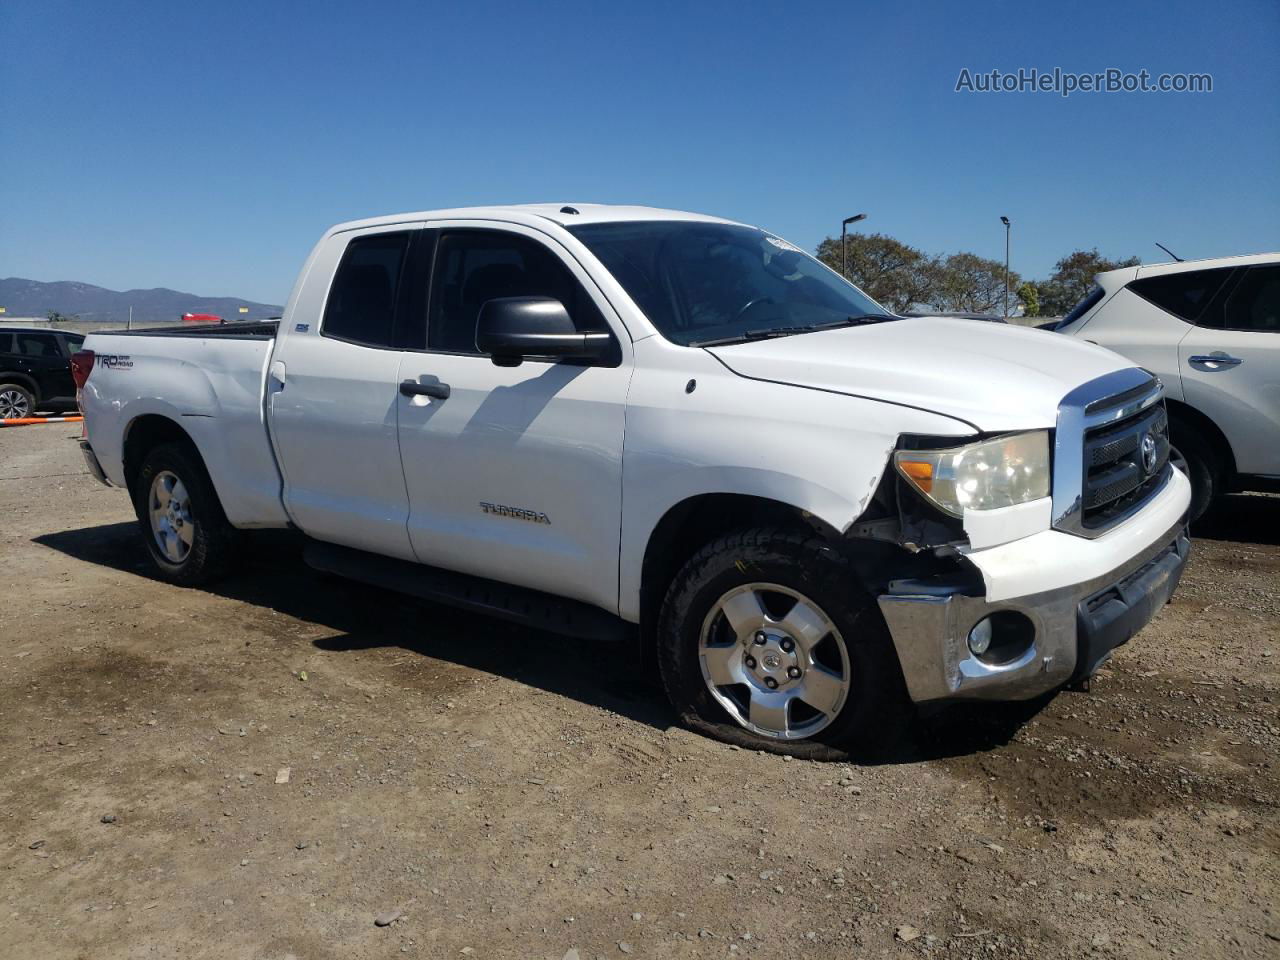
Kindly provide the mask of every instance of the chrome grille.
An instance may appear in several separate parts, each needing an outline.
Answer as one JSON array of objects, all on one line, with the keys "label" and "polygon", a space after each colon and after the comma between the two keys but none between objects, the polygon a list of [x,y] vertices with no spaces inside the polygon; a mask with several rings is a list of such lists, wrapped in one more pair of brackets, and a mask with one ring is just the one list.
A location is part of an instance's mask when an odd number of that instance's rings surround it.
[{"label": "chrome grille", "polygon": [[1162,405],[1135,418],[1141,421],[1134,430],[1127,422],[1104,430],[1096,430],[1086,437],[1085,444],[1089,454],[1088,463],[1091,468],[1114,463],[1124,457],[1139,452],[1141,441],[1141,434],[1144,429],[1164,437],[1167,446],[1167,419]]},{"label": "chrome grille", "polygon": [[1091,529],[1106,525],[1154,491],[1159,484],[1170,450],[1166,412],[1161,399],[1154,406],[1117,422],[1085,431],[1083,461],[1086,465],[1082,487],[1082,526]]},{"label": "chrome grille", "polygon": [[1164,483],[1170,470],[1168,424],[1160,381],[1139,368],[1128,368],[1087,383],[1069,394],[1060,405],[1054,448],[1054,527],[1084,537],[1096,537],[1138,510]]}]

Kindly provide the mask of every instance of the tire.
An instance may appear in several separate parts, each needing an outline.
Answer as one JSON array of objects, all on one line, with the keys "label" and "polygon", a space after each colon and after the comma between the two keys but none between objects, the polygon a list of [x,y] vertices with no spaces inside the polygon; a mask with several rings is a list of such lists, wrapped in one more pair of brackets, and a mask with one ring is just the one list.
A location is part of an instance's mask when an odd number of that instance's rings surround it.
[{"label": "tire", "polygon": [[23,418],[34,416],[36,409],[36,401],[34,396],[28,388],[18,383],[12,382],[0,382],[0,419]]},{"label": "tire", "polygon": [[[657,661],[663,687],[682,724],[691,730],[736,745],[815,760],[868,759],[879,755],[910,727],[912,713],[892,641],[874,599],[859,587],[851,565],[831,544],[810,532],[768,528],[737,532],[706,545],[685,564],[667,591],[658,624]],[[843,686],[843,695],[833,696],[833,683]],[[778,686],[765,688],[771,678]]]},{"label": "tire", "polygon": [[1175,424],[1171,438],[1173,447],[1170,456],[1175,465],[1184,471],[1191,482],[1192,494],[1188,517],[1190,523],[1199,519],[1223,491],[1222,465],[1219,459],[1210,446],[1204,442],[1198,434],[1184,424]]},{"label": "tire", "polygon": [[143,541],[162,578],[175,584],[193,586],[211,581],[227,573],[234,558],[237,533],[227,520],[206,470],[194,448],[185,443],[166,443],[153,448],[146,456],[133,482],[132,495]]}]

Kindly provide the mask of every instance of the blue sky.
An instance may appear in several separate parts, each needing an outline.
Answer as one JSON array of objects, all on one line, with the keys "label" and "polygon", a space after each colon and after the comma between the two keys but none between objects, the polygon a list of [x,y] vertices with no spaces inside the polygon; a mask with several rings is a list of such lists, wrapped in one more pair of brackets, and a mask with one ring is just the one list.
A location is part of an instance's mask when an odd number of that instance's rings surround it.
[{"label": "blue sky", "polygon": [[[809,249],[838,228],[841,216],[867,211],[865,229],[885,232],[934,253],[964,249],[1002,260],[1001,213],[1013,218],[1013,268],[1027,276],[1046,276],[1057,258],[1078,246],[1158,261],[1157,239],[1185,258],[1280,249],[1280,8],[1276,0],[1212,4],[1186,2],[746,3],[349,3],[111,3],[4,0],[0,13],[0,276],[81,280],[114,288],[163,286],[282,303],[305,255],[322,230],[336,221],[381,213],[488,202],[561,201],[635,202],[709,212],[762,225]],[[1210,72],[1212,94],[978,94],[953,92],[961,68]]]}]

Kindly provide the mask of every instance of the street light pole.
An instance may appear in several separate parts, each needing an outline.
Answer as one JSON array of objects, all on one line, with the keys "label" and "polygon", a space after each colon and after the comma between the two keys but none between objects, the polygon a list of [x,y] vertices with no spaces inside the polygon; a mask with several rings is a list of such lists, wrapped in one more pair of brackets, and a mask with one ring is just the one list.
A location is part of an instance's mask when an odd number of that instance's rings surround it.
[{"label": "street light pole", "polygon": [[847,268],[847,226],[852,223],[858,222],[865,219],[867,215],[864,212],[847,218],[842,221],[842,276],[848,281]]},{"label": "street light pole", "polygon": [[1006,228],[1006,253],[1004,291],[1004,319],[1007,321],[1009,314],[1009,307],[1008,302],[1009,296],[1010,230],[1011,224],[1010,220],[1006,215],[999,218]]}]

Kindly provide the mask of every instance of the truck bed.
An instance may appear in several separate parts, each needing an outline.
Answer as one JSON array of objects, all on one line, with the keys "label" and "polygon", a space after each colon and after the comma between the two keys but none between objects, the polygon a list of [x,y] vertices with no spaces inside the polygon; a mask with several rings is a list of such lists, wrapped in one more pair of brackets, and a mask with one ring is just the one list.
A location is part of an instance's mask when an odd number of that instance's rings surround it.
[{"label": "truck bed", "polygon": [[130,434],[152,416],[178,424],[201,453],[229,520],[238,527],[285,526],[288,521],[281,499],[281,479],[269,437],[266,419],[266,380],[278,325],[276,321],[199,325],[188,325],[128,331],[106,331],[88,335],[84,347],[96,353],[93,372],[82,391],[88,438],[108,479],[115,485],[126,485],[126,448]]}]

